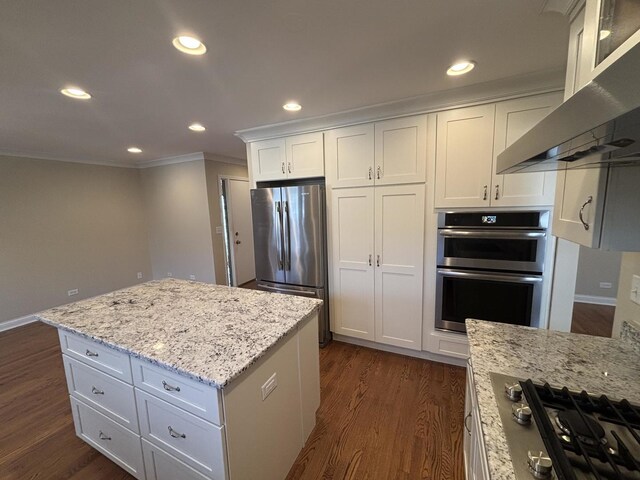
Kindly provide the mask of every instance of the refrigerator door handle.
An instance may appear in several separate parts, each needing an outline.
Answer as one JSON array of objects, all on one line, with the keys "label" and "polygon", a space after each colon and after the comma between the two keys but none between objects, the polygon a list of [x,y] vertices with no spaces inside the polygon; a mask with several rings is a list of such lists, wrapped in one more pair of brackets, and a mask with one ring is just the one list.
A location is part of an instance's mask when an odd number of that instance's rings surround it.
[{"label": "refrigerator door handle", "polygon": [[283,263],[282,240],[282,219],[281,204],[280,200],[275,202],[275,207],[277,219],[276,226],[277,224],[277,230],[276,234],[278,238],[277,245],[277,255],[278,269],[283,271],[284,267]]},{"label": "refrigerator door handle", "polygon": [[289,202],[285,200],[283,203],[284,207],[283,208],[283,256],[284,270],[290,270],[291,266],[291,250],[289,224],[290,224],[289,213]]}]

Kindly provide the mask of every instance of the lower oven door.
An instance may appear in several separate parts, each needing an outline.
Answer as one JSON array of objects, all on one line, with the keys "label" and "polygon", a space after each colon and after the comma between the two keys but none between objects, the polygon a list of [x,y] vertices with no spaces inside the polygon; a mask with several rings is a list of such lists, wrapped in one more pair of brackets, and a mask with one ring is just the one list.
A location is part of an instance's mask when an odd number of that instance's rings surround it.
[{"label": "lower oven door", "polygon": [[440,268],[437,272],[436,293],[436,328],[466,333],[465,319],[470,318],[517,325],[540,326],[540,314],[542,283],[542,277],[538,275],[515,274]]}]

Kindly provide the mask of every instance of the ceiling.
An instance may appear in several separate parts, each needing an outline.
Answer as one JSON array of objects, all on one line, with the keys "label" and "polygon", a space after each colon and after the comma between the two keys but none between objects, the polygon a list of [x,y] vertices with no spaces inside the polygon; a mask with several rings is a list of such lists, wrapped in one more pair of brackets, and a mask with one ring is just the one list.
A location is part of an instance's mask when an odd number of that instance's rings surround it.
[{"label": "ceiling", "polygon": [[[82,0],[7,0],[0,2],[0,152],[83,161],[127,164],[196,152],[209,152],[245,159],[244,143],[232,134],[239,129],[322,115],[543,70],[564,68],[568,37],[568,19],[557,13],[540,13],[545,0]],[[179,34],[192,34],[205,42],[209,51],[202,57],[186,55],[173,48],[171,39]],[[463,77],[447,77],[444,72],[449,65],[462,57],[477,61],[477,68]],[[94,96],[86,102],[61,96],[59,89],[69,84],[79,85]],[[292,98],[304,105],[300,113],[285,112],[280,106]],[[205,133],[190,132],[186,126],[197,121],[208,127]],[[143,154],[130,154],[125,149],[133,144],[143,149]]]}]

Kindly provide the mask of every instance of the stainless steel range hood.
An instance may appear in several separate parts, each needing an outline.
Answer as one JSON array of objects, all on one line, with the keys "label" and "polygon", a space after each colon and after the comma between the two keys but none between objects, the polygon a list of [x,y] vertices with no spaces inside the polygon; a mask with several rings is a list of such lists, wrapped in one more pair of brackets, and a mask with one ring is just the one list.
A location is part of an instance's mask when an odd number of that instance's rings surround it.
[{"label": "stainless steel range hood", "polygon": [[607,166],[640,165],[640,45],[636,45],[617,61],[546,117],[497,157],[497,173],[548,171],[581,168],[597,168]]}]

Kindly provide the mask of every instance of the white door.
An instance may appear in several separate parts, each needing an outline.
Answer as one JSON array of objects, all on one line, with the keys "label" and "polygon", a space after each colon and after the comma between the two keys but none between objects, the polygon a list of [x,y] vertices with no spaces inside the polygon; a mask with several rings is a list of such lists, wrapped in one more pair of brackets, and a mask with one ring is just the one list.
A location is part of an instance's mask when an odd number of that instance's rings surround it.
[{"label": "white door", "polygon": [[332,190],[331,212],[331,223],[332,281],[330,285],[330,300],[332,304],[332,326],[335,333],[374,341],[374,269],[373,265],[374,245],[374,187],[364,188],[336,189]]},{"label": "white door", "polygon": [[241,285],[255,279],[255,268],[253,235],[249,180],[228,179],[228,206],[231,246],[233,257],[234,285]]},{"label": "white door", "polygon": [[558,93],[547,94],[501,102],[496,105],[496,112],[494,146],[493,177],[491,195],[491,206],[525,206],[550,205],[554,204],[555,188],[555,172],[530,173],[499,175],[495,171],[497,164],[497,156],[557,107],[562,101],[562,95]]},{"label": "white door", "polygon": [[254,181],[261,181],[283,179],[287,178],[286,170],[285,147],[285,143],[284,139],[274,139],[254,142],[250,143],[251,161],[251,165]]},{"label": "white door", "polygon": [[325,157],[326,181],[328,188],[351,187],[374,185],[374,124],[365,124],[336,129],[325,132]]},{"label": "white door", "polygon": [[399,118],[375,123],[375,185],[386,185],[425,182],[426,178],[426,151],[427,119],[426,115]]},{"label": "white door", "polygon": [[375,340],[378,342],[421,351],[422,323],[423,265],[424,239],[425,184],[417,185],[387,186],[375,188],[375,328]]},{"label": "white door", "polygon": [[435,208],[462,207],[484,207],[490,205],[490,189],[492,170],[494,121],[495,117],[495,105],[483,105],[453,110],[437,114]]},{"label": "white door", "polygon": [[312,133],[308,134],[298,135],[285,138],[286,151],[287,173],[288,178],[297,178],[320,177],[324,176],[324,156],[323,133]]}]

